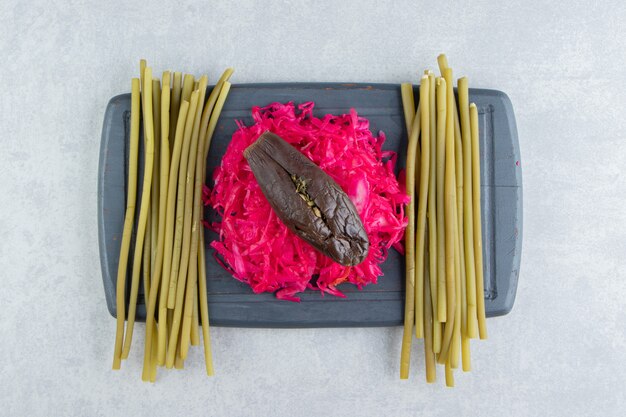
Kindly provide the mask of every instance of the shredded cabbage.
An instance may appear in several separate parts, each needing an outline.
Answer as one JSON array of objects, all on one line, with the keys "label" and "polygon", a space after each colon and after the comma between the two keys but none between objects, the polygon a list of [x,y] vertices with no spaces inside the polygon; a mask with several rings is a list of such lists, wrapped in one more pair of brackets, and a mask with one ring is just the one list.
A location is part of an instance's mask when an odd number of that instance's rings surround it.
[{"label": "shredded cabbage", "polygon": [[[237,279],[250,285],[255,293],[275,292],[278,299],[300,301],[298,294],[308,288],[341,297],[346,297],[336,286],[348,281],[360,288],[374,282],[383,274],[379,264],[384,263],[390,246],[401,250],[401,242],[407,222],[404,211],[409,197],[394,175],[397,156],[394,152],[381,150],[385,139],[384,133],[373,136],[369,129],[369,120],[359,117],[353,108],[348,115],[329,115],[319,118],[313,116],[314,102],[303,103],[296,107],[290,103],[274,103],[262,108],[252,107],[253,126],[246,126],[240,121],[218,168],[214,172],[214,188],[202,191],[205,204],[213,207],[222,218],[221,223],[204,224],[219,233],[219,239],[210,243],[216,252],[216,260]],[[291,232],[276,216],[262,192],[242,152],[267,130],[277,134],[313,161],[339,184],[354,203],[362,220],[370,242],[370,250],[365,260],[357,266],[348,267],[337,264]]]}]

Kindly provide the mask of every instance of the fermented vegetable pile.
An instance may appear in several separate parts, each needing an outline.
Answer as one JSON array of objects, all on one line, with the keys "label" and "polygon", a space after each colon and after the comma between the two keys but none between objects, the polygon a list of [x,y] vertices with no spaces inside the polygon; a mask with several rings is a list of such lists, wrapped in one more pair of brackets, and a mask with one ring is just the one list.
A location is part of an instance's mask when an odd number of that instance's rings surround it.
[{"label": "fermented vegetable pile", "polygon": [[454,386],[453,369],[458,368],[460,355],[463,371],[470,371],[470,338],[487,339],[483,282],[478,109],[474,103],[469,103],[468,79],[464,77],[458,80],[458,104],[454,97],[452,71],[444,54],[437,57],[442,77],[437,77],[429,70],[420,80],[418,107],[415,111],[412,85],[407,83],[401,87],[404,110],[408,134],[407,161],[407,191],[411,197],[407,212],[409,220],[405,235],[406,249],[406,288],[404,332],[402,345],[400,375],[402,379],[408,378],[413,330],[418,339],[424,338],[426,380],[434,383],[436,376],[436,363],[445,365],[446,386]]},{"label": "fermented vegetable pile", "polygon": [[[358,116],[354,110],[344,115],[326,115],[320,118],[313,116],[314,103],[308,102],[296,106],[292,103],[274,103],[262,108],[254,107],[252,113],[254,124],[248,127],[239,122],[239,128],[234,134],[220,165],[214,173],[214,186],[206,200],[222,218],[221,222],[210,226],[219,232],[219,239],[210,244],[216,249],[218,261],[239,280],[248,283],[256,293],[275,291],[277,298],[299,302],[297,294],[308,288],[343,297],[338,285],[347,281],[360,287],[375,282],[382,273],[380,265],[386,258],[387,251],[401,240],[407,221],[403,210],[409,199],[394,175],[396,153],[381,150],[386,136],[381,132],[377,137],[371,134],[368,120]],[[369,242],[369,251],[364,261],[354,266],[341,265],[319,251],[292,232],[276,215],[256,180],[244,155],[244,151],[266,131],[275,133],[315,163],[341,187],[353,202],[365,228]]]},{"label": "fermented vegetable pile", "polygon": [[[470,371],[470,339],[487,339],[483,278],[478,107],[470,102],[467,77],[458,79],[458,102],[454,95],[452,71],[444,55],[439,55],[440,78],[427,70],[420,81],[417,110],[411,83],[400,85],[408,138],[405,184],[401,184],[395,175],[396,153],[383,150],[385,133],[372,134],[368,121],[352,110],[347,114],[314,116],[314,103],[273,103],[265,107],[252,107],[252,125],[240,123],[213,175],[212,190],[205,186],[206,163],[213,133],[230,88],[231,69],[227,69],[206,98],[208,78],[164,71],[162,85],[142,59],[139,78],[132,78],[127,196],[116,288],[117,328],[112,368],[119,369],[131,348],[140,283],[143,279],[146,310],[145,344],[142,380],[155,381],[157,366],[182,368],[190,346],[201,344],[197,325],[201,322],[207,375],[213,375],[210,343],[203,224],[219,234],[211,244],[217,262],[237,279],[249,285],[255,293],[272,292],[280,299],[298,302],[300,293],[308,289],[345,298],[338,285],[349,282],[359,288],[377,281],[390,247],[405,253],[406,290],[400,376],[408,379],[413,334],[424,341],[426,381],[435,382],[437,363],[444,365],[446,386],[454,386],[454,368]],[[140,134],[143,125],[144,170],[141,177],[140,211],[136,217]],[[203,205],[210,205],[222,219],[210,224],[202,220]]]},{"label": "fermented vegetable pile", "polygon": [[[201,321],[207,375],[213,374],[210,343],[206,283],[204,236],[202,226],[202,185],[205,181],[205,163],[216,124],[230,88],[229,79],[233,71],[227,68],[205,101],[208,79],[205,75],[197,80],[190,74],[164,72],[162,82],[152,76],[152,69],[142,60],[140,64],[140,78],[133,78],[131,85],[130,149],[128,165],[127,204],[119,259],[116,292],[117,328],[112,369],[120,369],[122,359],[128,359],[133,336],[140,280],[142,276],[146,311],[146,330],[142,380],[155,381],[157,366],[182,368],[190,345],[200,345],[197,322]],[[139,216],[135,219],[140,130],[143,121],[144,166]],[[129,256],[134,222],[137,230],[133,249],[131,281],[126,315],[126,294]]]}]

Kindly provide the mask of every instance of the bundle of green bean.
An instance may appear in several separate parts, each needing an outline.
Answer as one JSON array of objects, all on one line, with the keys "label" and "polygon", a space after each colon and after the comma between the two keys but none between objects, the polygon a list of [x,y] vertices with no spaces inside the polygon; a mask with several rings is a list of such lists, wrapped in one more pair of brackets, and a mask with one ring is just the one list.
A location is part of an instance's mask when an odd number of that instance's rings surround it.
[{"label": "bundle of green bean", "polygon": [[[163,72],[162,81],[152,76],[152,69],[141,59],[140,66],[140,79],[133,78],[131,85],[131,125],[127,203],[117,276],[117,328],[112,369],[120,369],[122,359],[127,359],[132,341],[141,271],[146,305],[146,332],[142,380],[155,382],[157,366],[182,368],[190,345],[199,345],[198,321],[200,315],[207,375],[213,375],[206,287],[206,278],[201,196],[206,172],[206,160],[218,119],[230,89],[229,79],[233,72],[230,68],[225,71],[205,101],[208,79],[205,74],[197,80],[190,74]],[[144,167],[141,200],[134,249],[128,311],[126,315],[126,279],[137,195],[137,179],[139,148],[139,128],[143,119]]]},{"label": "bundle of green bean", "polygon": [[470,338],[487,339],[483,290],[482,244],[480,198],[480,173],[478,112],[475,103],[469,103],[468,79],[464,77],[457,80],[458,105],[454,97],[452,71],[444,54],[437,57],[441,76],[436,78],[430,70],[420,79],[419,104],[416,112],[413,96],[413,86],[409,83],[402,84],[401,89],[408,136],[406,184],[411,200],[407,209],[409,223],[406,230],[406,286],[405,319],[401,358],[400,375],[402,379],[408,379],[413,329],[417,338],[424,338],[426,380],[430,383],[436,380],[436,363],[445,365],[446,386],[454,386],[453,370],[458,368],[460,355],[463,372],[470,370]]}]

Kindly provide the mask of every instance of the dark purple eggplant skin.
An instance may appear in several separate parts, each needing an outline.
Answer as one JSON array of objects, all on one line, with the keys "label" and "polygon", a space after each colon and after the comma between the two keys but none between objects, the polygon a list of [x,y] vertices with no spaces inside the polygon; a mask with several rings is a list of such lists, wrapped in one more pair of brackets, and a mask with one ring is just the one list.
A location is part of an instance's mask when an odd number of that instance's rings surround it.
[{"label": "dark purple eggplant skin", "polygon": [[366,258],[369,248],[369,241],[365,229],[353,203],[339,185],[319,167],[299,151],[277,135],[270,132],[265,132],[244,151],[244,155],[263,193],[277,215],[287,227],[318,250],[338,263],[345,266],[356,266]]}]

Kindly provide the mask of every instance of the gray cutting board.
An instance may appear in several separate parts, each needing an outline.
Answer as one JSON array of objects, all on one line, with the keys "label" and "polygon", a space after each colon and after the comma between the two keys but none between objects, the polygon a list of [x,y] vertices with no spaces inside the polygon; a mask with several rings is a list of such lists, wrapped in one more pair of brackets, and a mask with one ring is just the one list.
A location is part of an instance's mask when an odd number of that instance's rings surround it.
[{"label": "gray cutting board", "polygon": [[[208,298],[211,324],[221,326],[297,328],[304,327],[394,326],[402,324],[404,304],[404,260],[394,249],[390,250],[388,259],[382,267],[384,274],[376,285],[369,285],[360,291],[350,284],[343,284],[339,287],[348,297],[343,299],[308,290],[302,294],[300,303],[276,300],[273,294],[254,294],[248,286],[239,282],[215,262],[209,244],[217,235],[205,230]],[[514,303],[520,264],[522,233],[522,191],[521,164],[516,126],[512,105],[504,93],[492,90],[470,89],[470,100],[477,104],[480,124],[484,275],[486,311],[488,316],[504,315],[510,311]],[[276,101],[315,102],[315,115],[347,113],[353,107],[359,115],[368,118],[373,132],[384,131],[387,137],[384,148],[399,153],[398,168],[404,167],[407,140],[399,84],[296,83],[292,84],[253,84],[233,85],[220,119],[213,139],[207,166],[207,178],[211,179],[213,169],[217,166],[236,127],[235,119],[251,124],[250,110],[252,106],[263,106]],[[130,93],[112,97],[107,107],[103,127],[98,178],[98,221],[101,267],[107,305],[111,315],[116,316],[116,277],[125,207],[127,164],[130,120]],[[146,319],[143,292],[139,291],[137,320]],[[215,214],[207,210],[204,216],[213,218]],[[143,169],[140,161],[139,178]]]}]

